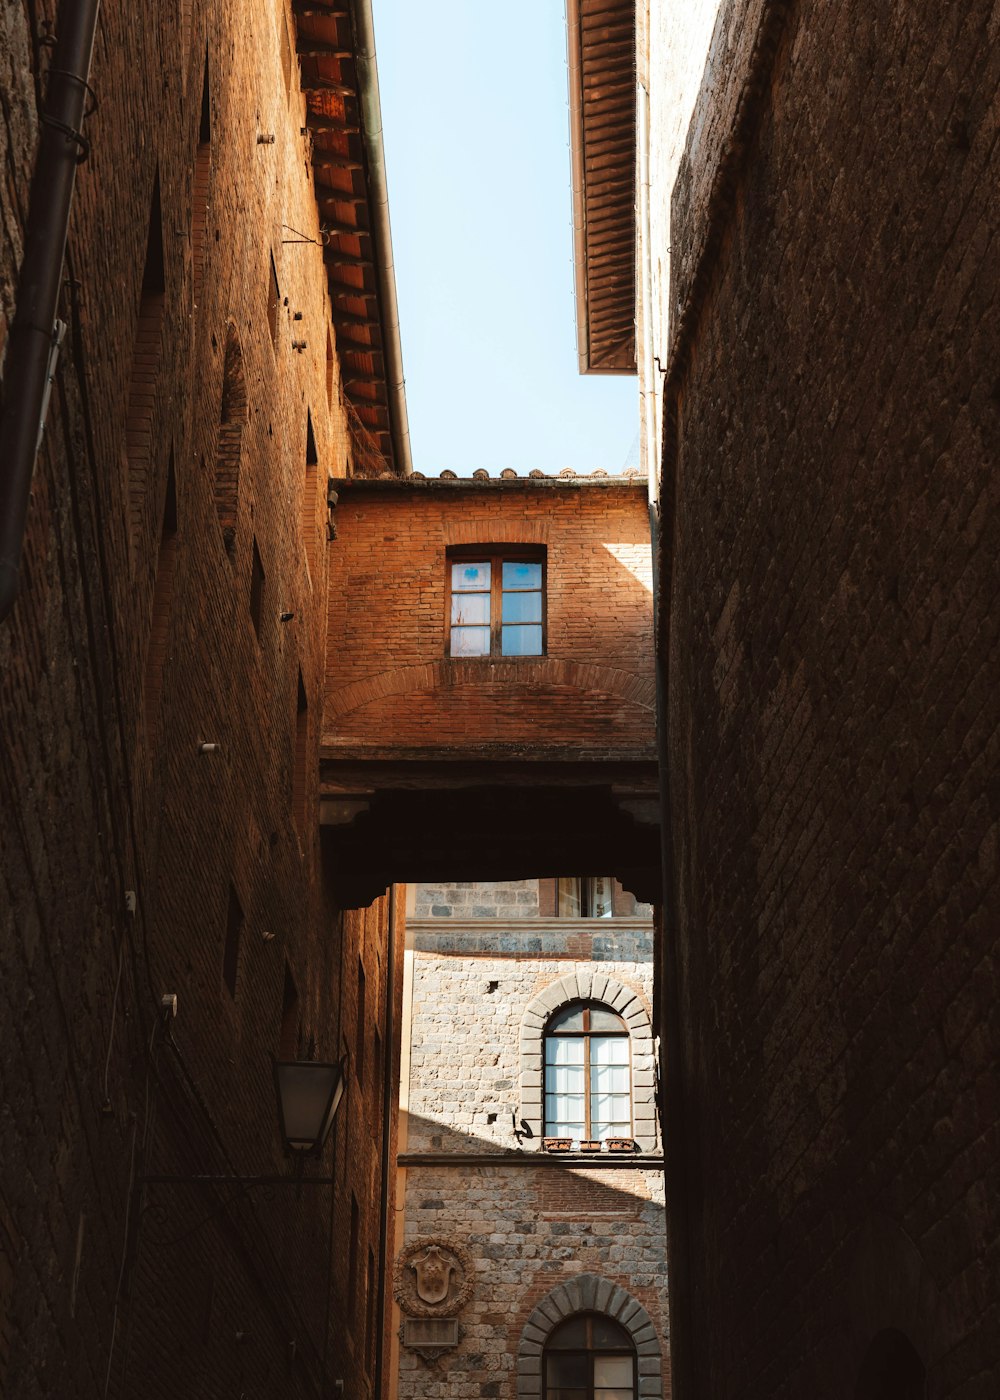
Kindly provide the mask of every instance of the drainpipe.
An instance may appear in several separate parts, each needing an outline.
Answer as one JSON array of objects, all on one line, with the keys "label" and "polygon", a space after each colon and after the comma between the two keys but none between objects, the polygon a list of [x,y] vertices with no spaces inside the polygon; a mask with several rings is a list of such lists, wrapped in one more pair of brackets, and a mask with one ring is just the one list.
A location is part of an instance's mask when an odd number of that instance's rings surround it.
[{"label": "drainpipe", "polygon": [[413,473],[399,327],[399,318],[393,260],[374,33],[371,0],[353,0],[352,9],[356,68],[362,119],[362,131],[367,163],[373,238],[384,344],[386,376],[394,457],[403,476]]},{"label": "drainpipe", "polygon": [[56,319],[76,169],[89,150],[81,131],[100,0],[61,0],[57,22],[57,39],[48,78],[45,107],[41,115],[41,133],[33,178],[14,318],[7,347],[3,411],[0,420],[0,622],[9,615],[19,590],[20,562],[34,467],[59,345],[65,328]]},{"label": "drainpipe", "polygon": [[393,883],[389,888],[387,942],[386,946],[387,978],[384,1051],[383,1056],[381,1174],[379,1234],[379,1266],[377,1300],[377,1313],[379,1332],[376,1348],[373,1394],[374,1400],[382,1400],[383,1386],[384,1354],[387,1339],[382,1333],[385,1320],[388,1227],[388,1210],[390,1135],[392,1116],[392,1098],[394,1049],[395,949],[396,888]]}]

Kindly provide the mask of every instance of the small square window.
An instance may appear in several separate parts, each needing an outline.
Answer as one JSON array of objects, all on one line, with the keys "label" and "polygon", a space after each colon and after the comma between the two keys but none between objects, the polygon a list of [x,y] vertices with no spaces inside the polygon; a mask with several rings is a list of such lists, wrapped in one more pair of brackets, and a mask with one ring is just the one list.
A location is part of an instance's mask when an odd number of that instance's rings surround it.
[{"label": "small square window", "polygon": [[505,550],[500,552],[485,549],[474,553],[448,554],[449,603],[448,654],[452,658],[541,656],[545,650],[545,560],[542,551]]}]

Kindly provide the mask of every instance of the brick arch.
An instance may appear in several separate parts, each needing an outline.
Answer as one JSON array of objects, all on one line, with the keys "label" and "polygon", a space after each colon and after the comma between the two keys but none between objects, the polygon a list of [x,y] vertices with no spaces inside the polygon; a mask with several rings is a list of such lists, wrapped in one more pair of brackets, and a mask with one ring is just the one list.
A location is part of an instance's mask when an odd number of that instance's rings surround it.
[{"label": "brick arch", "polygon": [[545,544],[549,538],[549,522],[545,520],[519,520],[490,515],[482,517],[467,517],[457,520],[445,520],[442,525],[442,537],[446,545],[508,544]]},{"label": "brick arch", "polygon": [[655,1151],[658,1145],[654,1092],[654,1047],[650,1017],[639,993],[601,970],[598,966],[582,966],[554,981],[533,998],[524,1012],[520,1033],[520,1078],[521,1116],[532,1133],[531,1141],[540,1147],[543,1130],[543,1037],[545,1027],[553,1013],[566,1004],[583,1000],[600,1002],[617,1012],[626,1024],[631,1040],[633,1135],[642,1151]]},{"label": "brick arch", "polygon": [[481,661],[467,662],[455,659],[441,660],[387,670],[354,682],[332,693],[326,702],[332,715],[341,718],[370,703],[384,698],[464,684],[479,685],[498,690],[505,684],[552,684],[608,694],[633,704],[639,709],[653,710],[655,702],[655,684],[621,669],[546,657],[537,659],[496,660],[489,668],[489,680],[485,678]]},{"label": "brick arch", "polygon": [[580,1312],[596,1312],[614,1319],[629,1333],[637,1353],[638,1389],[639,1400],[661,1400],[663,1389],[661,1348],[655,1327],[648,1313],[627,1289],[595,1274],[583,1273],[556,1286],[536,1305],[522,1329],[517,1356],[517,1400],[541,1400],[543,1352],[550,1335],[563,1320]]}]

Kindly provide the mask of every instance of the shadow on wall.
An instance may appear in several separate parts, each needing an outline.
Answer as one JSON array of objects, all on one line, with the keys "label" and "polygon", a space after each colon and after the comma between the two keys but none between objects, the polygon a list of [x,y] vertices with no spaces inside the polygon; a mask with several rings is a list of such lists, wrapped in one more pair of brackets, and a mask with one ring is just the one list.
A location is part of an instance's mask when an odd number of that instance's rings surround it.
[{"label": "shadow on wall", "polygon": [[[515,1172],[530,1174],[532,1194],[541,1209],[549,1208],[565,1219],[567,1173],[579,1190],[582,1213],[639,1221],[644,1211],[661,1214],[664,1206],[651,1201],[643,1189],[629,1185],[635,1172],[655,1179],[662,1176],[661,1160],[634,1154],[615,1154],[547,1153],[534,1137],[517,1137],[509,1113],[507,1142],[471,1131],[445,1130],[439,1120],[401,1110],[399,1128],[400,1154],[406,1156],[406,1170],[432,1174],[445,1185],[440,1200],[425,1201],[416,1209],[433,1213],[448,1210],[457,1171],[463,1173],[465,1169],[435,1162],[438,1153],[475,1157],[476,1164],[467,1169],[478,1177]],[[485,1153],[496,1157],[496,1165],[481,1160]],[[413,1158],[426,1154],[426,1160],[415,1164]],[[523,1214],[523,1202],[516,1208]]]}]

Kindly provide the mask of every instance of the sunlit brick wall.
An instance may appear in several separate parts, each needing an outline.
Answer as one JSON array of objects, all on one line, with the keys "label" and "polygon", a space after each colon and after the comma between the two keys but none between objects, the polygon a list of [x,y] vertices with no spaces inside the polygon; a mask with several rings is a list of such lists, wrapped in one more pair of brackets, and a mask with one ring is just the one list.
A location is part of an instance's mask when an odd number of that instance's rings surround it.
[{"label": "sunlit brick wall", "polygon": [[[647,757],[652,753],[653,725],[651,553],[645,492],[643,484],[548,481],[508,488],[502,483],[414,483],[392,489],[379,482],[348,485],[337,511],[338,540],[332,547],[324,745],[331,754],[339,747],[365,751],[463,750]],[[447,551],[451,546],[506,544],[545,548],[547,653],[542,657],[452,659],[446,655]]]},{"label": "sunlit brick wall", "polygon": [[[316,239],[318,222],[294,62],[283,72],[281,32],[294,21],[283,2],[171,8],[103,6],[90,81],[98,100],[85,128],[92,148],[78,175],[61,314],[69,325],[34,480],[20,601],[0,632],[0,934],[4,1011],[0,1018],[0,1250],[0,1393],[22,1396],[114,1394],[327,1395],[323,1366],[359,1397],[371,1387],[364,1277],[369,1247],[378,1252],[383,1031],[389,996],[386,901],[341,918],[319,862],[316,790],[326,632],[325,472],[307,463],[307,413],[323,463],[343,463],[346,438],[336,363],[327,386],[328,291],[320,246],[288,242],[287,224]],[[283,1172],[269,1057],[284,1043],[296,1054],[352,1059],[350,1083],[321,1171],[336,1170],[338,1189],[268,1197],[160,1184],[133,1195],[140,1173]],[[33,56],[48,64],[45,7],[6,6],[0,24],[7,193],[0,233],[0,344],[8,332],[37,133]],[[357,1202],[360,1269],[353,1313],[347,1255],[352,1192]],[[162,994],[178,995],[173,1049],[153,1027]],[[158,313],[157,329],[137,338],[140,306]],[[358,1010],[358,960],[365,967],[365,1006]],[[268,312],[272,255],[280,296]]]}]

